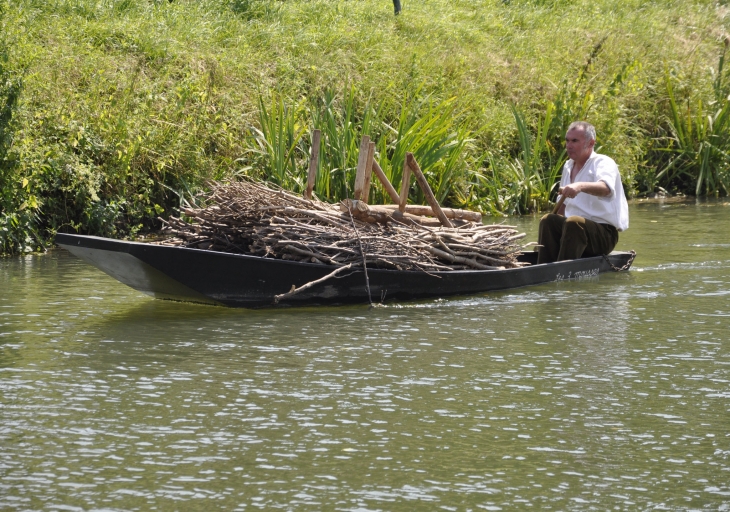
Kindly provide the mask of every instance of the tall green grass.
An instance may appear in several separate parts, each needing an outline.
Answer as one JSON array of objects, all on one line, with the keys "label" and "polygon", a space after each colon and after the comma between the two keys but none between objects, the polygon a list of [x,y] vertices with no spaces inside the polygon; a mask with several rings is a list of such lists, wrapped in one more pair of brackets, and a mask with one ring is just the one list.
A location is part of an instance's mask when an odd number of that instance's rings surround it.
[{"label": "tall green grass", "polygon": [[[354,180],[362,136],[367,135],[375,139],[380,132],[378,129],[380,109],[373,105],[368,98],[361,107],[357,102],[356,89],[352,86],[344,86],[339,96],[335,88],[327,88],[320,97],[311,98],[310,103],[311,129],[320,129],[322,133],[321,154],[315,190],[316,195],[324,200],[339,201],[352,195]],[[310,154],[312,144],[305,153]],[[306,162],[302,162],[302,169],[306,167]]]},{"label": "tall green grass", "polygon": [[263,170],[262,177],[280,186],[288,188],[302,188],[302,183],[297,164],[300,156],[298,152],[306,128],[300,121],[300,110],[297,105],[287,105],[282,98],[274,96],[268,107],[262,98],[259,102],[259,127],[252,127],[253,140],[257,146],[250,151],[261,157],[256,167]]},{"label": "tall green grass", "polygon": [[[428,97],[420,102],[402,103],[397,123],[387,126],[393,138],[382,158],[383,168],[392,183],[401,184],[403,166],[407,152],[412,152],[427,178],[437,200],[444,203],[453,191],[455,193],[454,200],[458,200],[458,193],[456,189],[465,170],[462,154],[470,143],[468,131],[456,122],[460,117],[456,111],[454,99],[450,98],[438,103]],[[423,191],[416,189],[415,202],[424,202]]]},{"label": "tall green grass", "polygon": [[[376,159],[391,183],[400,186],[406,152],[412,152],[427,178],[438,201],[460,201],[459,195],[465,172],[463,153],[470,142],[466,129],[455,124],[459,116],[454,111],[454,99],[448,99],[438,103],[428,99],[402,103],[399,117],[394,120],[383,119],[382,105],[374,105],[369,101],[358,107],[354,88],[346,87],[339,97],[334,91],[325,91],[323,97],[313,99],[309,109],[301,108],[279,96],[269,104],[260,100],[259,125],[251,127],[253,147],[247,151],[253,158],[239,160],[248,164],[243,170],[261,169],[258,177],[297,192],[302,192],[306,186],[309,158],[312,148],[306,129],[320,129],[322,133],[319,163],[314,192],[320,199],[335,202],[352,196],[361,140],[365,134],[376,144]],[[386,202],[391,201],[378,181],[372,181],[371,202]],[[422,191],[413,185],[411,192],[411,201],[421,202],[425,201]]]},{"label": "tall green grass", "polygon": [[544,118],[538,118],[537,130],[534,136],[523,115],[514,105],[512,108],[516,123],[520,148],[519,156],[507,166],[507,174],[518,192],[516,199],[518,212],[524,213],[546,209],[550,199],[559,180],[563,164],[565,160],[565,152],[550,144],[549,133],[553,122],[555,111],[555,105],[551,102],[546,105]]},{"label": "tall green grass", "polygon": [[[0,0],[0,252],[37,250],[59,230],[127,237],[158,227],[157,217],[169,214],[210,179],[228,179],[242,173],[275,182],[299,193],[304,185],[313,128],[324,132],[315,194],[332,202],[351,194],[360,140],[365,133],[377,143],[377,159],[395,187],[399,187],[405,151],[414,152],[441,202],[496,213],[527,213],[548,207],[562,159],[562,142],[567,124],[581,117],[597,125],[600,150],[619,162],[627,190],[648,194],[657,186],[693,193],[727,193],[726,97],[716,95],[727,84],[725,69],[716,65],[727,23],[723,6],[707,0],[582,0],[551,2],[516,0],[435,1],[406,4],[397,18],[388,4],[369,0],[345,3],[320,0],[108,0]],[[377,182],[370,195],[372,201],[387,200]],[[419,189],[411,187],[410,201],[422,201]]]},{"label": "tall green grass", "polygon": [[727,195],[730,188],[730,92],[727,84],[724,63],[726,52],[725,47],[721,54],[715,75],[713,100],[705,101],[701,98],[693,98],[689,96],[684,99],[678,97],[673,83],[677,80],[668,72],[666,76],[666,87],[669,106],[669,117],[666,123],[669,135],[660,141],[659,150],[668,153],[667,162],[655,176],[656,181],[668,184],[667,188],[680,186],[684,188],[694,183],[695,195]]}]

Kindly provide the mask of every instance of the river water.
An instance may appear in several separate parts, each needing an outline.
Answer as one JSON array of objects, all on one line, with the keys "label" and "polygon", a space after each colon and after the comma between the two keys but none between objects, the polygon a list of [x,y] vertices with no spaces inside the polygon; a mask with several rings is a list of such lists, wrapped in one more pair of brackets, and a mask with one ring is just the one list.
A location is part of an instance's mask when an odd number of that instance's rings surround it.
[{"label": "river water", "polygon": [[[730,510],[730,203],[718,201],[632,203],[630,229],[622,235],[618,248],[639,253],[631,272],[476,296],[389,305],[383,308],[339,307],[247,311],[153,300],[119,283],[63,251],[0,260],[0,508],[8,510],[524,510]],[[538,218],[509,219],[534,239]]]}]

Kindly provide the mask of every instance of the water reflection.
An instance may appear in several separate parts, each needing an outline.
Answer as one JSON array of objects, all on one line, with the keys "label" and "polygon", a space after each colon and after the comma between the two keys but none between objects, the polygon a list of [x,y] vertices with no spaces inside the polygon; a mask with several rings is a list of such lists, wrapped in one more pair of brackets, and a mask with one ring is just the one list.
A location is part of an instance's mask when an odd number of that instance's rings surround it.
[{"label": "water reflection", "polygon": [[[558,509],[721,509],[730,498],[727,423],[730,418],[729,330],[730,249],[718,233],[728,233],[727,207],[716,205],[632,205],[632,228],[621,238],[620,247],[637,249],[637,271],[480,296],[397,304],[372,310],[362,307],[246,311],[150,300],[64,254],[0,260],[0,391],[2,395],[0,505],[8,509],[279,509],[410,510],[453,509],[520,510],[528,506]],[[522,228],[533,233],[537,219],[520,219]]]}]

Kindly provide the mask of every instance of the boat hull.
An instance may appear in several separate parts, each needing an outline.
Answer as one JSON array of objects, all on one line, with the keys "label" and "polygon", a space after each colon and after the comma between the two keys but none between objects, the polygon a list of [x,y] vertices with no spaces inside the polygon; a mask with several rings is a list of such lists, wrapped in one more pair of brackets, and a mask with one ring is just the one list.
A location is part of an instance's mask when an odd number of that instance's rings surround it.
[{"label": "boat hull", "polygon": [[[333,271],[332,266],[229,253],[116,240],[83,235],[57,234],[56,244],[130,287],[157,298],[240,307],[258,308],[274,305],[274,297],[327,275]],[[516,269],[453,271],[428,274],[424,272],[368,269],[369,282],[373,301],[380,302],[382,298],[408,300],[472,294],[509,289],[568,279],[591,277],[612,270],[611,265],[622,268],[629,260],[632,254],[624,252],[612,252],[608,258],[611,264],[603,256],[539,265],[535,264],[536,252],[525,252],[519,258],[534,264]],[[348,303],[367,303],[369,299],[362,270],[353,268],[282,301],[280,305],[302,305]]]}]

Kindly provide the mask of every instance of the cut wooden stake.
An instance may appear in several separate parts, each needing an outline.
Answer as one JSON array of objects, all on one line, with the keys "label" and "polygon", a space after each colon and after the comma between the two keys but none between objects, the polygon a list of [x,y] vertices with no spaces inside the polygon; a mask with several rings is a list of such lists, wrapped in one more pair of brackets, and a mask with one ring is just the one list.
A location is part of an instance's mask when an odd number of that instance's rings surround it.
[{"label": "cut wooden stake", "polygon": [[420,216],[412,215],[408,213],[403,213],[398,210],[393,210],[395,211],[389,212],[392,219],[403,224],[408,225],[436,228],[442,227],[438,219]]},{"label": "cut wooden stake", "polygon": [[410,176],[411,172],[407,157],[404,161],[402,175],[401,186],[399,200],[399,212],[404,213],[405,212],[410,184]]},{"label": "cut wooden stake", "polygon": [[369,144],[368,157],[366,165],[364,182],[362,196],[362,200],[366,203],[368,202],[371,179],[374,161],[375,146],[377,145],[372,140]]},{"label": "cut wooden stake", "polygon": [[304,196],[307,199],[312,200],[312,192],[315,185],[319,154],[321,136],[321,132],[318,128],[313,131],[308,177],[307,186]]},{"label": "cut wooden stake", "polygon": [[400,204],[400,197],[398,193],[392,185],[385,174],[382,169],[376,161],[373,161],[373,170],[388,194],[396,207]]},{"label": "cut wooden stake", "polygon": [[434,227],[440,227],[441,223],[437,219],[405,213],[398,212],[396,205],[390,205],[391,208],[381,205],[368,205],[362,201],[346,199],[340,202],[340,211],[345,212],[349,212],[358,220],[371,224],[377,223],[382,224],[386,224],[394,220],[397,222],[408,225],[416,225]]},{"label": "cut wooden stake", "polygon": [[364,222],[371,223],[379,223],[384,224],[388,222],[390,218],[390,213],[387,211],[371,209],[364,201],[346,199],[340,202],[340,211],[344,212],[348,212],[355,218]]},{"label": "cut wooden stake", "polygon": [[362,200],[365,181],[365,173],[367,165],[369,150],[370,139],[368,135],[363,135],[360,148],[356,173],[353,198],[357,200]]},{"label": "cut wooden stake", "polygon": [[422,190],[427,201],[443,226],[450,228],[454,227],[442,210],[414,157],[412,153],[406,153],[406,161],[413,172],[419,185]]},{"label": "cut wooden stake", "polygon": [[[447,208],[441,208],[448,219],[460,219],[472,222],[481,223],[482,221],[482,213],[467,210]],[[405,213],[421,216],[436,216],[431,207],[424,205],[406,205]],[[397,209],[399,205],[383,205],[379,208],[390,209]]]}]

